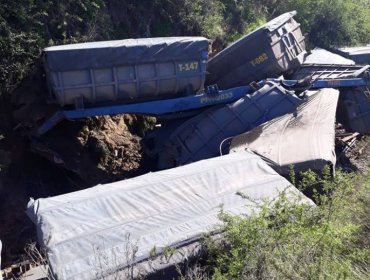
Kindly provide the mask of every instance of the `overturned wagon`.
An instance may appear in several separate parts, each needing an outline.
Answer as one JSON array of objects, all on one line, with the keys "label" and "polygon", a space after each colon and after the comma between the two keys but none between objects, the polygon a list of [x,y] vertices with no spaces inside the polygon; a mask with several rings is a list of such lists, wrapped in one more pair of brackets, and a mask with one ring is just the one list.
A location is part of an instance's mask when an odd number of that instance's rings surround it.
[{"label": "overturned wagon", "polygon": [[279,76],[285,72],[298,68],[302,62],[306,53],[304,38],[300,29],[300,24],[294,20],[295,11],[293,11],[279,16],[232,44],[208,61],[207,68],[207,75],[206,84],[216,84],[223,89],[247,84],[253,81],[258,81],[267,77],[273,78]]},{"label": "overturned wagon", "polygon": [[242,193],[254,200],[259,202],[276,199],[283,191],[291,202],[313,205],[312,201],[307,198],[284,178],[280,176],[256,155],[249,152],[243,152],[206,160],[173,169],[157,172],[118,182],[98,186],[80,191],[59,196],[29,201],[27,213],[37,225],[38,240],[47,253],[46,256],[55,279],[72,280],[115,279],[173,279],[171,271],[182,263],[197,256],[201,249],[200,242],[204,233],[217,233],[221,222],[217,217],[221,208],[227,213],[251,216],[255,211],[259,211],[255,204],[246,205],[246,200],[237,193]]},{"label": "overturned wagon", "polygon": [[220,155],[223,141],[228,138],[249,130],[267,121],[293,111],[299,105],[301,100],[291,92],[273,82],[267,82],[264,86],[253,93],[246,94],[236,101],[220,108],[213,108],[201,113],[185,122],[172,132],[165,144],[164,151],[159,158],[159,167],[163,169],[185,164],[203,159]]},{"label": "overturned wagon", "polygon": [[164,38],[131,39],[114,41],[95,42],[49,47],[44,50],[44,65],[51,97],[62,106],[77,104],[94,104],[118,102],[133,102],[174,97],[188,93],[193,93],[202,88],[204,84],[206,63],[208,56],[208,39],[201,37],[170,37]]},{"label": "overturned wagon", "polygon": [[[293,19],[295,11],[280,16],[233,44],[208,62],[208,39],[201,37],[178,37],[134,39],[77,44],[49,47],[44,50],[44,63],[51,99],[66,109],[53,113],[36,131],[41,136],[63,119],[74,119],[94,116],[130,113],[160,116],[186,112],[188,115],[199,112],[212,105],[229,103],[238,100],[241,96],[233,92],[240,93],[243,89],[233,87],[241,85],[245,86],[254,81],[269,77],[275,77],[300,65],[305,54],[304,38],[297,23]],[[220,91],[214,84],[217,84],[226,91]],[[206,80],[206,66],[210,74]],[[203,90],[205,84],[210,86]],[[75,110],[70,108],[75,104]]]}]

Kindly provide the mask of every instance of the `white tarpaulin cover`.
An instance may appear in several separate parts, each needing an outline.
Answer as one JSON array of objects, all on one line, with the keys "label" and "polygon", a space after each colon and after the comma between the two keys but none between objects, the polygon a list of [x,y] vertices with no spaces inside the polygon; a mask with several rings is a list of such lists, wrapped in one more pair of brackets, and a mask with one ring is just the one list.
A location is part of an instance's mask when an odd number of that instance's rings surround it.
[{"label": "white tarpaulin cover", "polygon": [[233,138],[230,147],[230,152],[239,152],[249,149],[265,158],[270,165],[277,171],[283,174],[287,174],[292,166],[298,171],[309,170],[307,169],[320,170],[330,162],[334,167],[336,161],[335,150],[335,116],[339,94],[338,90],[332,89],[321,89],[311,95],[308,100],[298,107],[296,112],[288,114],[259,126],[250,131]]},{"label": "white tarpaulin cover", "polygon": [[345,65],[353,65],[356,63],[352,60],[344,57],[337,54],[331,52],[327,50],[316,47],[315,49],[311,50],[310,54],[306,57],[303,63],[306,64],[329,64],[334,65],[332,64]]},{"label": "white tarpaulin cover", "polygon": [[335,51],[341,55],[353,60],[358,64],[369,64],[370,62],[370,45],[365,45],[367,46],[350,47],[346,47],[340,48],[333,50]]},{"label": "white tarpaulin cover", "polygon": [[48,47],[44,49],[45,61],[45,65],[46,69],[53,71],[83,70],[93,68],[101,68],[132,64],[140,64],[160,62],[198,60],[202,56],[202,52],[208,52],[208,39],[201,37],[159,37],[157,38],[149,38],[131,39],[108,41],[80,43]]},{"label": "white tarpaulin cover", "polygon": [[[101,185],[85,190],[54,197],[29,201],[28,213],[32,220],[36,223],[39,241],[46,250],[50,266],[58,279],[94,279],[101,275],[114,275],[118,269],[125,269],[129,264],[135,263],[134,275],[141,273],[145,274],[167,267],[171,261],[155,260],[148,264],[153,252],[159,253],[170,246],[178,249],[171,262],[179,262],[189,255],[189,250],[202,234],[214,229],[220,222],[217,216],[222,205],[226,212],[237,214],[251,214],[253,206],[246,206],[249,202],[236,193],[241,192],[255,200],[275,198],[280,192],[287,191],[290,198],[298,198],[300,202],[313,203],[279,175],[255,154],[246,152],[233,154],[201,161],[173,169],[148,174],[131,179],[109,184]],[[132,251],[131,243],[138,247],[135,260],[128,258],[127,253]]]}]

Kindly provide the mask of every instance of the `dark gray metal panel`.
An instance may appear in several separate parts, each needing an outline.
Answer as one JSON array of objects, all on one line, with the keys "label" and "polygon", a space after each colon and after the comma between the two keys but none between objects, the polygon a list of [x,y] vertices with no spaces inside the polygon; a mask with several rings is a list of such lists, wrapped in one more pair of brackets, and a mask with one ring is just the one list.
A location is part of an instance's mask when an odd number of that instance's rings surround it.
[{"label": "dark gray metal panel", "polygon": [[292,18],[297,12],[290,12],[282,15],[265,24],[256,30],[237,41],[219,53],[208,62],[207,67],[206,85],[217,84],[222,89],[248,84],[253,81],[258,81],[267,77],[272,78],[280,76],[284,72],[297,68],[303,60],[306,53],[304,39],[299,24]]},{"label": "dark gray metal panel", "polygon": [[340,102],[341,108],[344,108],[345,115],[344,122],[354,131],[358,132],[362,134],[370,134],[370,93],[366,89],[360,88],[355,88],[353,89],[347,89],[341,90]]},{"label": "dark gray metal panel", "polygon": [[267,82],[264,87],[250,95],[248,95],[231,104],[218,108],[208,110],[185,122],[174,131],[165,145],[164,151],[160,154],[159,163],[159,167],[163,169],[185,164],[196,161],[220,155],[220,146],[223,140],[228,138],[250,130],[259,125],[272,119],[293,111],[302,102],[299,98],[276,83],[271,82]]},{"label": "dark gray metal panel", "polygon": [[182,94],[193,94],[204,86],[206,66],[208,54],[208,39],[201,37],[170,37],[166,38],[132,39],[118,41],[96,42],[52,47],[44,49],[44,63],[49,87],[52,93],[53,99],[62,106],[74,104],[82,99],[85,104],[100,104],[116,102],[131,102],[176,97]]}]

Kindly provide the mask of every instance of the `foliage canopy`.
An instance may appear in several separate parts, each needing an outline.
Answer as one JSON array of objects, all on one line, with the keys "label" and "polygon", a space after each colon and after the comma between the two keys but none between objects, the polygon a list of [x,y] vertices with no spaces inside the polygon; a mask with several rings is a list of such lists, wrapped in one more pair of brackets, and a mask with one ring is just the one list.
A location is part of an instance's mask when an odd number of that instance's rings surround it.
[{"label": "foliage canopy", "polygon": [[368,0],[227,0],[145,0],[141,1],[129,0],[67,0],[63,1],[51,0],[23,0],[17,1],[3,0],[0,9],[0,93],[10,93],[29,72],[31,67],[38,58],[43,48],[50,45],[89,41],[145,37],[168,36],[201,35],[218,41],[218,50],[272,18],[282,13],[292,10],[298,10],[297,20],[302,24],[309,46],[317,46],[366,44],[370,42],[370,5]]}]

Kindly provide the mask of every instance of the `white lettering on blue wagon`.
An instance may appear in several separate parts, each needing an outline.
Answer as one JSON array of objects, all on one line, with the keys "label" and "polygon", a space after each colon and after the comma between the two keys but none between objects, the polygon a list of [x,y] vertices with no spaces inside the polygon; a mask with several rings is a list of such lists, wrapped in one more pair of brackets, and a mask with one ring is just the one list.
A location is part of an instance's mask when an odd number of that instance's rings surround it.
[{"label": "white lettering on blue wagon", "polygon": [[233,93],[231,92],[225,92],[227,93],[222,93],[218,95],[213,97],[209,96],[200,99],[201,104],[209,103],[213,103],[215,102],[224,100],[229,99],[233,97]]}]

